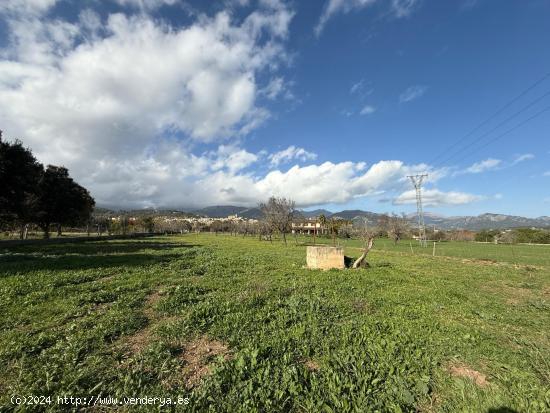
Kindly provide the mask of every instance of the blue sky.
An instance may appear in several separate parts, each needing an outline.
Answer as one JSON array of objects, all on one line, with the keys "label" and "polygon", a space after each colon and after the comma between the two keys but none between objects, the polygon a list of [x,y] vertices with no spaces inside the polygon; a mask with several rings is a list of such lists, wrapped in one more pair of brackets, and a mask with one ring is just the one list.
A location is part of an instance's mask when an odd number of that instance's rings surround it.
[{"label": "blue sky", "polygon": [[[550,53],[549,1],[328,0],[324,1],[240,0],[212,2],[167,0],[6,0],[0,6],[0,124],[7,138],[21,138],[43,162],[66,165],[77,179],[89,188],[100,205],[132,207],[197,207],[219,204],[254,205],[271,195],[291,197],[304,208],[363,209],[382,212],[415,210],[412,188],[405,175],[426,172],[430,175],[425,187],[426,211],[453,216],[491,212],[531,216],[550,215],[550,111],[540,113],[550,105]],[[539,81],[518,99],[512,100]],[[496,111],[513,101],[494,117]]]}]

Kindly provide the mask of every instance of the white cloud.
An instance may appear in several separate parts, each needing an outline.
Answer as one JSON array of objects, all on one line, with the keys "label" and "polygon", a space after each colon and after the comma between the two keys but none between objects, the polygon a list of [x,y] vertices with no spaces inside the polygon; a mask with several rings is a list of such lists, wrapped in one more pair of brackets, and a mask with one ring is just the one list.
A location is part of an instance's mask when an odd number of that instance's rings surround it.
[{"label": "white cloud", "polygon": [[394,14],[397,18],[401,18],[408,17],[414,10],[417,6],[420,0],[392,0],[392,10]]},{"label": "white cloud", "polygon": [[128,6],[145,10],[150,10],[158,8],[164,5],[172,5],[176,4],[178,0],[112,0],[122,6]]},{"label": "white cloud", "polygon": [[291,89],[293,82],[287,82],[281,77],[274,77],[267,85],[266,87],[262,89],[259,93],[265,97],[270,100],[274,100],[281,97],[287,100],[295,100],[295,97]]},{"label": "white cloud", "polygon": [[370,105],[365,105],[360,112],[361,115],[369,115],[373,114],[376,110],[376,108]]},{"label": "white cloud", "polygon": [[[314,29],[315,36],[319,36],[330,19],[337,14],[345,14],[366,8],[376,3],[376,2],[384,4],[386,2],[381,2],[377,0],[328,0],[325,4],[325,6],[318,22]],[[391,0],[391,2],[387,1],[386,3],[389,3],[389,10],[388,15],[398,18],[404,18],[409,16],[420,2],[419,0]]]},{"label": "white cloud", "polygon": [[270,159],[271,165],[276,166],[282,163],[285,163],[295,159],[303,161],[312,160],[317,159],[317,154],[307,151],[303,148],[296,147],[293,145],[283,150],[270,155],[267,157]]},{"label": "white cloud", "polygon": [[314,30],[316,36],[319,36],[324,28],[329,19],[334,15],[338,13],[348,13],[351,11],[361,9],[374,4],[377,0],[329,0],[326,4],[323,11],[319,21]]},{"label": "white cloud", "polygon": [[547,172],[543,173],[543,176],[548,177],[550,177],[550,171],[545,171]]},{"label": "white cloud", "polygon": [[467,173],[476,174],[481,173],[498,168],[501,164],[501,160],[490,158],[473,164],[469,167],[465,169],[462,173]]},{"label": "white cloud", "polygon": [[519,155],[516,157],[512,163],[512,165],[516,165],[517,164],[525,161],[534,159],[535,157],[535,155],[528,153],[530,154],[525,154]]},{"label": "white cloud", "polygon": [[254,163],[258,160],[258,155],[249,152],[243,149],[234,146],[220,145],[215,155],[215,159],[209,161],[213,170],[218,170],[226,168],[231,173],[236,173],[246,168]]},{"label": "white cloud", "polygon": [[[482,200],[484,197],[477,195],[460,192],[451,191],[449,192],[444,192],[437,189],[427,189],[422,191],[422,198],[424,206],[458,205],[466,204]],[[415,190],[408,190],[399,195],[394,201],[394,205],[412,204],[416,203],[416,194]]]},{"label": "white cloud", "polygon": [[402,103],[406,103],[414,100],[419,98],[423,96],[427,90],[427,87],[422,85],[415,85],[406,89],[399,97],[399,102]]},{"label": "white cloud", "polygon": [[[187,152],[192,148],[190,141],[210,142],[245,135],[270,117],[269,111],[258,104],[256,99],[263,85],[259,83],[260,74],[266,73],[269,78],[276,77],[277,67],[287,62],[284,41],[292,14],[281,2],[263,0],[260,8],[254,11],[239,24],[235,24],[229,12],[221,12],[213,17],[202,16],[187,27],[173,27],[155,20],[144,13],[137,15],[112,14],[103,20],[91,10],[82,10],[79,22],[71,23],[55,18],[40,18],[33,15],[7,14],[2,16],[9,27],[11,35],[0,56],[0,121],[7,136],[21,137],[43,163],[65,164],[78,180],[87,180],[93,190],[95,184],[87,177],[94,176],[99,165],[105,174],[112,168],[114,177],[125,176],[118,165],[133,165],[129,170],[150,170],[162,153],[157,150],[169,136],[176,136],[184,140]],[[241,153],[228,160],[228,166],[233,172],[252,156]],[[180,165],[190,157],[178,148],[179,159],[168,157],[171,165]],[[55,2],[35,2],[34,10],[44,11]],[[17,2],[2,3],[3,10],[10,10]],[[122,184],[123,190],[118,198],[133,191]]]},{"label": "white cloud", "polygon": [[[405,175],[428,171],[432,184],[448,173],[445,169],[434,170],[425,165],[406,165],[400,161],[381,161],[367,168],[364,163],[344,162],[294,166],[287,170],[272,170],[263,176],[253,173],[250,168],[267,155],[250,152],[238,144],[244,135],[269,118],[271,112],[258,104],[259,95],[270,98],[285,97],[286,86],[277,68],[288,61],[285,46],[292,11],[276,0],[260,0],[261,6],[237,25],[228,12],[221,12],[213,17],[202,16],[186,27],[173,27],[155,20],[142,10],[136,15],[114,14],[102,18],[90,9],[82,11],[78,21],[70,23],[59,19],[43,17],[55,1],[26,2],[30,9],[14,13],[16,1],[0,3],[11,35],[0,55],[0,121],[7,137],[21,137],[43,163],[65,164],[80,183],[90,189],[99,205],[130,207],[157,206],[194,207],[224,203],[254,205],[272,195],[290,196],[301,206],[348,201],[357,197],[399,194],[410,186]],[[273,167],[292,161],[311,161],[317,156],[303,148],[293,146],[267,157]],[[199,143],[216,143],[215,149],[205,149],[199,154],[192,153]]]},{"label": "white cloud", "polygon": [[[152,156],[138,161],[132,160],[105,159],[98,163],[94,171],[81,182],[90,188],[99,205],[134,207],[158,206],[181,207],[198,207],[220,204],[229,204],[253,206],[272,195],[290,197],[301,207],[330,203],[344,203],[358,197],[375,197],[383,195],[389,197],[406,190],[411,185],[405,176],[427,170],[426,165],[406,165],[399,161],[381,161],[367,168],[364,163],[345,162],[335,163],[329,162],[304,166],[295,165],[287,170],[273,170],[259,177],[245,169],[255,162],[259,162],[261,154],[254,154],[235,146],[222,146],[216,151],[199,156],[191,155],[179,141],[165,142],[157,148]],[[436,182],[445,172],[429,170],[431,179],[427,182]]]},{"label": "white cloud", "polygon": [[57,0],[3,0],[0,3],[0,13],[12,13],[20,15],[25,14],[37,14],[45,12],[56,4]]}]

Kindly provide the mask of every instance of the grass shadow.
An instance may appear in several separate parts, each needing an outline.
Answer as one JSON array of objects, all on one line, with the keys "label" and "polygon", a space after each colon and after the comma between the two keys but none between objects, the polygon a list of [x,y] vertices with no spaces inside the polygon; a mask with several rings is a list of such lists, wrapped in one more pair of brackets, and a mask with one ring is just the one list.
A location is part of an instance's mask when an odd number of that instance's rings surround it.
[{"label": "grass shadow", "polygon": [[156,255],[144,253],[135,253],[131,254],[93,255],[40,256],[30,255],[21,255],[2,257],[0,259],[0,277],[12,275],[15,273],[27,273],[44,270],[82,270],[119,267],[128,267],[147,266],[176,259],[180,256],[176,254],[168,254]]},{"label": "grass shadow", "polygon": [[43,270],[73,270],[102,268],[146,266],[175,259],[179,256],[175,250],[191,248],[198,245],[178,242],[155,241],[130,241],[126,240],[121,242],[113,241],[103,241],[80,243],[37,245],[22,245],[4,249],[0,255],[0,276],[7,276],[17,273],[26,273]]}]

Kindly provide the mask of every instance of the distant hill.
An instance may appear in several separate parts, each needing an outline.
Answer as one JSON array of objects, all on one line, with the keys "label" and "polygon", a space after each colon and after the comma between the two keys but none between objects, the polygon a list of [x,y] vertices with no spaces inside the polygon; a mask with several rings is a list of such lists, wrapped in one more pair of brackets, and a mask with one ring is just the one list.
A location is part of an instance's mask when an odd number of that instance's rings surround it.
[{"label": "distant hill", "polygon": [[212,206],[192,211],[194,214],[208,217],[213,218],[225,218],[230,215],[240,214],[243,211],[247,210],[249,208],[227,205],[221,206]]},{"label": "distant hill", "polygon": [[529,218],[517,216],[498,214],[486,213],[476,216],[466,216],[448,217],[426,214],[425,219],[426,225],[433,226],[443,229],[467,229],[471,230],[490,229],[503,229],[525,227],[535,227],[539,228],[550,227],[550,217],[545,216],[536,218]]},{"label": "distant hill", "polygon": [[[477,230],[486,229],[504,229],[524,227],[550,228],[550,216],[545,216],[534,218],[529,218],[518,216],[499,214],[487,213],[476,216],[454,216],[448,217],[425,212],[425,221],[427,226],[448,230],[457,229]],[[133,215],[158,215],[203,216],[213,218],[225,218],[230,215],[237,215],[244,218],[253,219],[259,219],[263,216],[260,208],[251,208],[228,205],[207,207],[189,212],[179,209],[148,209],[125,211],[116,211],[109,209],[97,207],[93,210],[95,214],[118,214],[122,212]],[[333,213],[323,208],[311,211],[301,211],[302,215],[308,218],[323,214],[328,218],[340,218],[348,220],[356,220],[365,216],[370,223],[376,223],[383,214],[360,210],[345,210]],[[416,225],[416,214],[412,213],[407,216],[412,225]]]},{"label": "distant hill", "polygon": [[333,213],[330,211],[323,209],[315,209],[317,210],[307,211],[300,211],[303,216],[309,218],[313,217],[317,217],[321,215],[325,215],[327,217],[331,216]]},{"label": "distant hill", "polygon": [[382,214],[367,211],[359,210],[343,210],[343,211],[332,213],[327,217],[332,218],[339,218],[349,220],[354,220],[358,218],[366,217],[369,222],[374,222],[378,220]]},{"label": "distant hill", "polygon": [[193,211],[193,213],[197,215],[204,216],[212,218],[225,218],[231,215],[237,215],[240,217],[251,219],[257,219],[261,218],[262,214],[259,208],[250,208],[234,206],[226,205],[224,206],[214,206],[208,207]]}]

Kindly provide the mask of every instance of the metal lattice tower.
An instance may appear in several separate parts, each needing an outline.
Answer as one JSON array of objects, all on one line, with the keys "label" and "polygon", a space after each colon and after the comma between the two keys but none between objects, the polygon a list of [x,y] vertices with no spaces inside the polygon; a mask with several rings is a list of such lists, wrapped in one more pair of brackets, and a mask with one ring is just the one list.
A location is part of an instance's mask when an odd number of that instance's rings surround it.
[{"label": "metal lattice tower", "polygon": [[414,186],[416,191],[417,213],[418,220],[419,238],[420,243],[423,247],[427,247],[426,237],[425,224],[423,211],[422,200],[422,184],[424,180],[429,175],[425,174],[418,175],[408,176],[411,180]]}]

